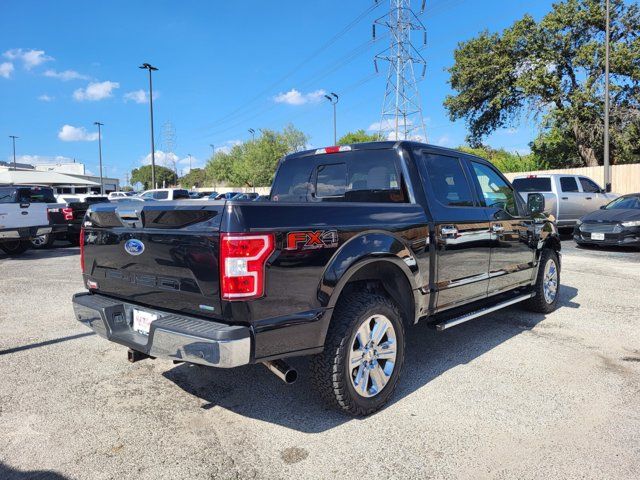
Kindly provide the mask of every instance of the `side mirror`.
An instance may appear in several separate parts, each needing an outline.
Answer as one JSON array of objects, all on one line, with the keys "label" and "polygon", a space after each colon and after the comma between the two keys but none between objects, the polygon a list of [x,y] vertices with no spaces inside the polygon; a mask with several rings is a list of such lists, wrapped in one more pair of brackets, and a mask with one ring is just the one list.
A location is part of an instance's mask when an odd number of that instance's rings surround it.
[{"label": "side mirror", "polygon": [[601,205],[599,208],[599,209],[604,210],[606,207],[606,205]]},{"label": "side mirror", "polygon": [[543,195],[539,193],[529,193],[527,200],[527,206],[529,213],[534,214],[540,213],[544,212],[545,206],[545,199]]}]

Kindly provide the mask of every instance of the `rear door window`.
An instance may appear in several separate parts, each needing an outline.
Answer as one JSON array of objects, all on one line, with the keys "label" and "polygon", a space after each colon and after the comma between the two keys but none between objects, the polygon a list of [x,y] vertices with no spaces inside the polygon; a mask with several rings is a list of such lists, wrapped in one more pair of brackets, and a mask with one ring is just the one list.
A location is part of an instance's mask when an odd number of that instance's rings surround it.
[{"label": "rear door window", "polygon": [[163,200],[168,198],[168,191],[158,191],[153,193],[153,198],[157,200]]},{"label": "rear door window", "polygon": [[560,180],[560,184],[562,192],[579,192],[579,190],[577,182],[575,178],[576,177],[561,177]]},{"label": "rear door window", "polygon": [[528,177],[526,178],[517,178],[512,182],[515,189],[520,192],[551,192],[551,177]]},{"label": "rear door window", "polygon": [[418,151],[418,157],[424,164],[433,193],[438,202],[448,207],[465,207],[474,206],[474,201],[471,188],[468,180],[466,176],[461,162],[458,158]]}]

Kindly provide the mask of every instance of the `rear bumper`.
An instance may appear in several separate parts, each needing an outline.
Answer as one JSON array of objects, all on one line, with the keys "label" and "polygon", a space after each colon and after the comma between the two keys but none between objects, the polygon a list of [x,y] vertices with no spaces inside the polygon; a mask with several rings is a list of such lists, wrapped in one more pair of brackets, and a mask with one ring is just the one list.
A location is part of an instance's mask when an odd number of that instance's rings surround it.
[{"label": "rear bumper", "polygon": [[47,226],[35,226],[33,227],[27,227],[23,228],[13,229],[0,230],[0,239],[20,239],[27,240],[37,236],[46,234],[51,233],[53,227]]},{"label": "rear bumper", "polygon": [[211,321],[144,308],[145,311],[156,314],[159,318],[151,324],[148,336],[134,331],[131,326],[134,308],[142,308],[131,304],[100,295],[87,293],[80,293],[73,296],[73,305],[76,319],[102,337],[153,357],[159,357],[221,368],[229,368],[251,363],[251,333],[248,327],[232,326]]}]

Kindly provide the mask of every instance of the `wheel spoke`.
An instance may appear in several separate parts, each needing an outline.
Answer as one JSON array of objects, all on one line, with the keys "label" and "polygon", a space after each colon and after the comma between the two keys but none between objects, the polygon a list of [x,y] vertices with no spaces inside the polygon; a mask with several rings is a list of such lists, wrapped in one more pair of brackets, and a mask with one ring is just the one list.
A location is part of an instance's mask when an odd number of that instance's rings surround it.
[{"label": "wheel spoke", "polygon": [[374,326],[373,330],[371,334],[371,339],[374,345],[378,345],[384,336],[389,326],[388,320],[377,319]]},{"label": "wheel spoke", "polygon": [[360,392],[362,396],[367,396],[367,391],[369,376],[370,371],[368,367],[363,364],[361,364],[359,368],[355,380],[354,378],[354,383],[356,387]]},{"label": "wheel spoke", "polygon": [[383,389],[387,382],[388,378],[382,369],[380,364],[376,363],[374,367],[370,371],[370,375],[373,383],[375,387],[375,393],[379,393]]},{"label": "wheel spoke", "polygon": [[361,349],[357,349],[351,351],[349,359],[350,371],[352,371],[357,367],[358,367],[362,364],[363,358],[363,350]]},{"label": "wheel spoke", "polygon": [[360,349],[364,348],[369,341],[371,336],[371,332],[367,321],[361,325],[356,334],[356,339],[358,340]]},{"label": "wheel spoke", "polygon": [[380,345],[377,351],[377,358],[381,360],[395,360],[396,355],[395,342],[390,340],[385,342]]}]

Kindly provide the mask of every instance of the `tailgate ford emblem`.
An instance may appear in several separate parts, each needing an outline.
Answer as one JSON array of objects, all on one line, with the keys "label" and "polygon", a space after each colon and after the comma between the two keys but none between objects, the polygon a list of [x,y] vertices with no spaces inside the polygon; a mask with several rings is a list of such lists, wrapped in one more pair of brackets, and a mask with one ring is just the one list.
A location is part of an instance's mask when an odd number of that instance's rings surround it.
[{"label": "tailgate ford emblem", "polygon": [[145,249],[144,243],[136,239],[130,239],[124,244],[124,248],[127,253],[135,256],[139,255],[143,253]]}]

